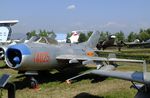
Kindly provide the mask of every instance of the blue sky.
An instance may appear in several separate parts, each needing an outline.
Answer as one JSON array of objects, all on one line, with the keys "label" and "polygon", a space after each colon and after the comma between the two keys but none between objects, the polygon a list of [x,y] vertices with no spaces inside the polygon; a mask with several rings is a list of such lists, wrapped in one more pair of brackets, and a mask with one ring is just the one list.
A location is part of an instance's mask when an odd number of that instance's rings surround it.
[{"label": "blue sky", "polygon": [[29,31],[34,30],[45,29],[50,31],[52,30],[57,33],[65,33],[69,32],[73,30],[95,30],[115,32],[122,30],[126,35],[130,32],[133,31],[137,32],[141,28],[145,29],[150,27],[150,11],[149,13],[150,8],[149,3],[150,5],[150,0],[1,0],[0,3],[0,20],[13,19],[18,19],[20,22],[16,25],[13,28],[14,34],[24,34]]}]

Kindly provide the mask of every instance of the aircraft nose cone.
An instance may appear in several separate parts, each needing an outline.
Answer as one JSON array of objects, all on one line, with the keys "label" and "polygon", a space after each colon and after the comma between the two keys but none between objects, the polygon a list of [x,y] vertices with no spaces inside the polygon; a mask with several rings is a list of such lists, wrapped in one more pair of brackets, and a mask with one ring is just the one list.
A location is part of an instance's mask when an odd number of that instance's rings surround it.
[{"label": "aircraft nose cone", "polygon": [[17,56],[13,58],[13,61],[17,64],[21,63],[20,62],[20,58]]}]

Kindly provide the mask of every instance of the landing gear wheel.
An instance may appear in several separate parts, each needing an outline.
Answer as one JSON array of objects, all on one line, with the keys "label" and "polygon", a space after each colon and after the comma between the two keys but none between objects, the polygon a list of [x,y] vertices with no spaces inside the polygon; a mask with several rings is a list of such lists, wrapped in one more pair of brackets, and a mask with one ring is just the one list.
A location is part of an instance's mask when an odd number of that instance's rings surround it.
[{"label": "landing gear wheel", "polygon": [[36,79],[32,77],[31,78],[30,87],[34,89],[36,89],[38,87],[38,83]]}]

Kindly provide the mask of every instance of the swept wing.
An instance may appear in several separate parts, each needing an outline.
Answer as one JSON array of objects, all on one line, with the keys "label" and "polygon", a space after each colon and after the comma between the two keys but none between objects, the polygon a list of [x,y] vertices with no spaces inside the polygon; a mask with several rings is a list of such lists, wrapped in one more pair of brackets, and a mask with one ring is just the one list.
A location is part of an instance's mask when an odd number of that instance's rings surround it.
[{"label": "swept wing", "polygon": [[102,61],[115,62],[132,62],[139,63],[143,63],[143,60],[138,60],[126,59],[112,58],[97,57],[93,57],[82,55],[59,55],[61,56],[57,56],[56,59],[59,60],[69,60],[67,61],[71,60],[84,61],[94,61],[92,62],[97,61]]}]

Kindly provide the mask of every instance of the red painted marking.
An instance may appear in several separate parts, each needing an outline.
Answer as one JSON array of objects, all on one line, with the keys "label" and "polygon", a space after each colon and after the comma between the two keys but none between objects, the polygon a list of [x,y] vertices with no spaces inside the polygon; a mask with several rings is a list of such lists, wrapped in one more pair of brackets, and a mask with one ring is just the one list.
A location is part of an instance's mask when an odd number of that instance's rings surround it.
[{"label": "red painted marking", "polygon": [[45,63],[49,62],[50,58],[48,54],[48,52],[40,52],[36,53],[34,58],[34,62],[39,63]]}]

